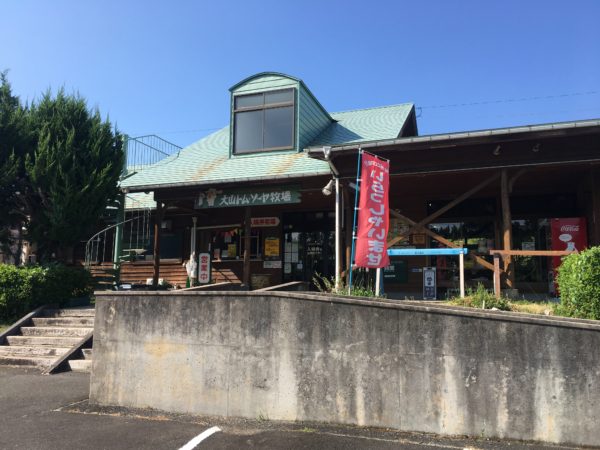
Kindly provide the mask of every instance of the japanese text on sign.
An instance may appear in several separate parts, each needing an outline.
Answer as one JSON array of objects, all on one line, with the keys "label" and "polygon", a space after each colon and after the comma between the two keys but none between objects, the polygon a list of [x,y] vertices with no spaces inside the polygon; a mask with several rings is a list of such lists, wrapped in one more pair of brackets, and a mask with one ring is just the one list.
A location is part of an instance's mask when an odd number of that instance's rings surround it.
[{"label": "japanese text on sign", "polygon": [[245,206],[270,205],[297,203],[301,202],[299,191],[295,188],[282,187],[282,188],[259,191],[219,191],[212,189],[200,193],[197,198],[194,205],[196,209],[217,208]]},{"label": "japanese text on sign", "polygon": [[210,253],[199,253],[199,275],[198,279],[199,283],[204,284],[209,283],[210,281],[211,264],[210,259]]},{"label": "japanese text on sign", "polygon": [[384,161],[366,152],[362,155],[358,222],[355,263],[356,267],[375,268],[381,268],[389,265],[389,258],[387,252],[387,238],[389,227],[389,161]]}]

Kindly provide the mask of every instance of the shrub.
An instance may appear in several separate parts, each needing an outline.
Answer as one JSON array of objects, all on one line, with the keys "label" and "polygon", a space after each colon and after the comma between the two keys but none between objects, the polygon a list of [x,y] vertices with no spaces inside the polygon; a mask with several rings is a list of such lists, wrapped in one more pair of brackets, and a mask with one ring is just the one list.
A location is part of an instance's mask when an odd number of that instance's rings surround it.
[{"label": "shrub", "polygon": [[471,288],[467,289],[465,298],[453,298],[451,303],[460,306],[484,309],[490,309],[494,308],[507,311],[511,309],[509,303],[506,299],[502,298],[497,299],[494,294],[486,289],[482,283],[478,283],[476,289]]},{"label": "shrub", "polygon": [[600,320],[600,247],[593,247],[576,254],[572,254],[564,258],[558,272],[558,282],[561,302],[556,312],[562,315],[579,318]]},{"label": "shrub", "polygon": [[34,309],[44,304],[56,304],[62,307],[70,298],[87,296],[93,291],[93,281],[91,275],[87,270],[80,268],[67,267],[63,265],[55,264],[43,267],[39,266],[16,267],[11,265],[0,264],[0,321],[13,321]]}]

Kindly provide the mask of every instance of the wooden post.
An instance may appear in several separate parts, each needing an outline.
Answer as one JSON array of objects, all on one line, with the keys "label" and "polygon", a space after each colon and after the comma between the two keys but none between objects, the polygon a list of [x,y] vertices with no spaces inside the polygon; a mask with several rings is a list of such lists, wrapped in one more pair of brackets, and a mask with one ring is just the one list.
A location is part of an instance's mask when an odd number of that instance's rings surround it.
[{"label": "wooden post", "polygon": [[[503,250],[512,250],[512,221],[509,198],[509,185],[507,170],[503,169],[501,173],[501,193],[502,215],[502,219],[503,229],[502,233],[503,237]],[[506,283],[508,288],[513,288],[515,279],[512,258],[510,255],[504,255],[504,271],[506,274]]]},{"label": "wooden post", "polygon": [[153,274],[153,282],[152,284],[154,288],[157,288],[158,284],[160,268],[160,234],[161,226],[164,215],[164,209],[162,204],[159,200],[155,203],[157,204],[156,208],[154,228],[154,242],[153,255],[154,259]]},{"label": "wooden post", "polygon": [[493,279],[494,285],[494,290],[495,296],[498,300],[499,299],[501,294],[500,275],[500,256],[499,254],[495,254],[493,255],[494,265],[494,275]]},{"label": "wooden post", "polygon": [[245,210],[244,225],[244,242],[243,265],[243,281],[244,287],[248,290],[250,290],[250,276],[251,266],[250,262],[251,248],[251,208],[246,206]]}]

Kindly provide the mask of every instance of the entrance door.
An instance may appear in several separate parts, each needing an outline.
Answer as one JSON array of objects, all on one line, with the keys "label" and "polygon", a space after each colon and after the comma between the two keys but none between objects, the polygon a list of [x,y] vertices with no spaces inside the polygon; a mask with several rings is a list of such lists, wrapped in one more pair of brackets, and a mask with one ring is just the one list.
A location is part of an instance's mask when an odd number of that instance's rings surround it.
[{"label": "entrance door", "polygon": [[334,274],[335,260],[333,220],[326,212],[294,214],[284,215],[284,281],[303,281],[312,282],[315,276],[324,277],[330,279]]}]

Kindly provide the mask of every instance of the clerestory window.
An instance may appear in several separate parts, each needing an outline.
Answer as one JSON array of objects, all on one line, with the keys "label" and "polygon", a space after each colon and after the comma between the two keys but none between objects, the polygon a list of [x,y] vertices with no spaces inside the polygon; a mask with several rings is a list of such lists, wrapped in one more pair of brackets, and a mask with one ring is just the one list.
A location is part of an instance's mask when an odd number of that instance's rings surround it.
[{"label": "clerestory window", "polygon": [[239,154],[266,151],[294,149],[295,122],[294,113],[294,88],[285,90],[273,91],[256,94],[244,95],[234,97],[234,131],[233,154]]}]

